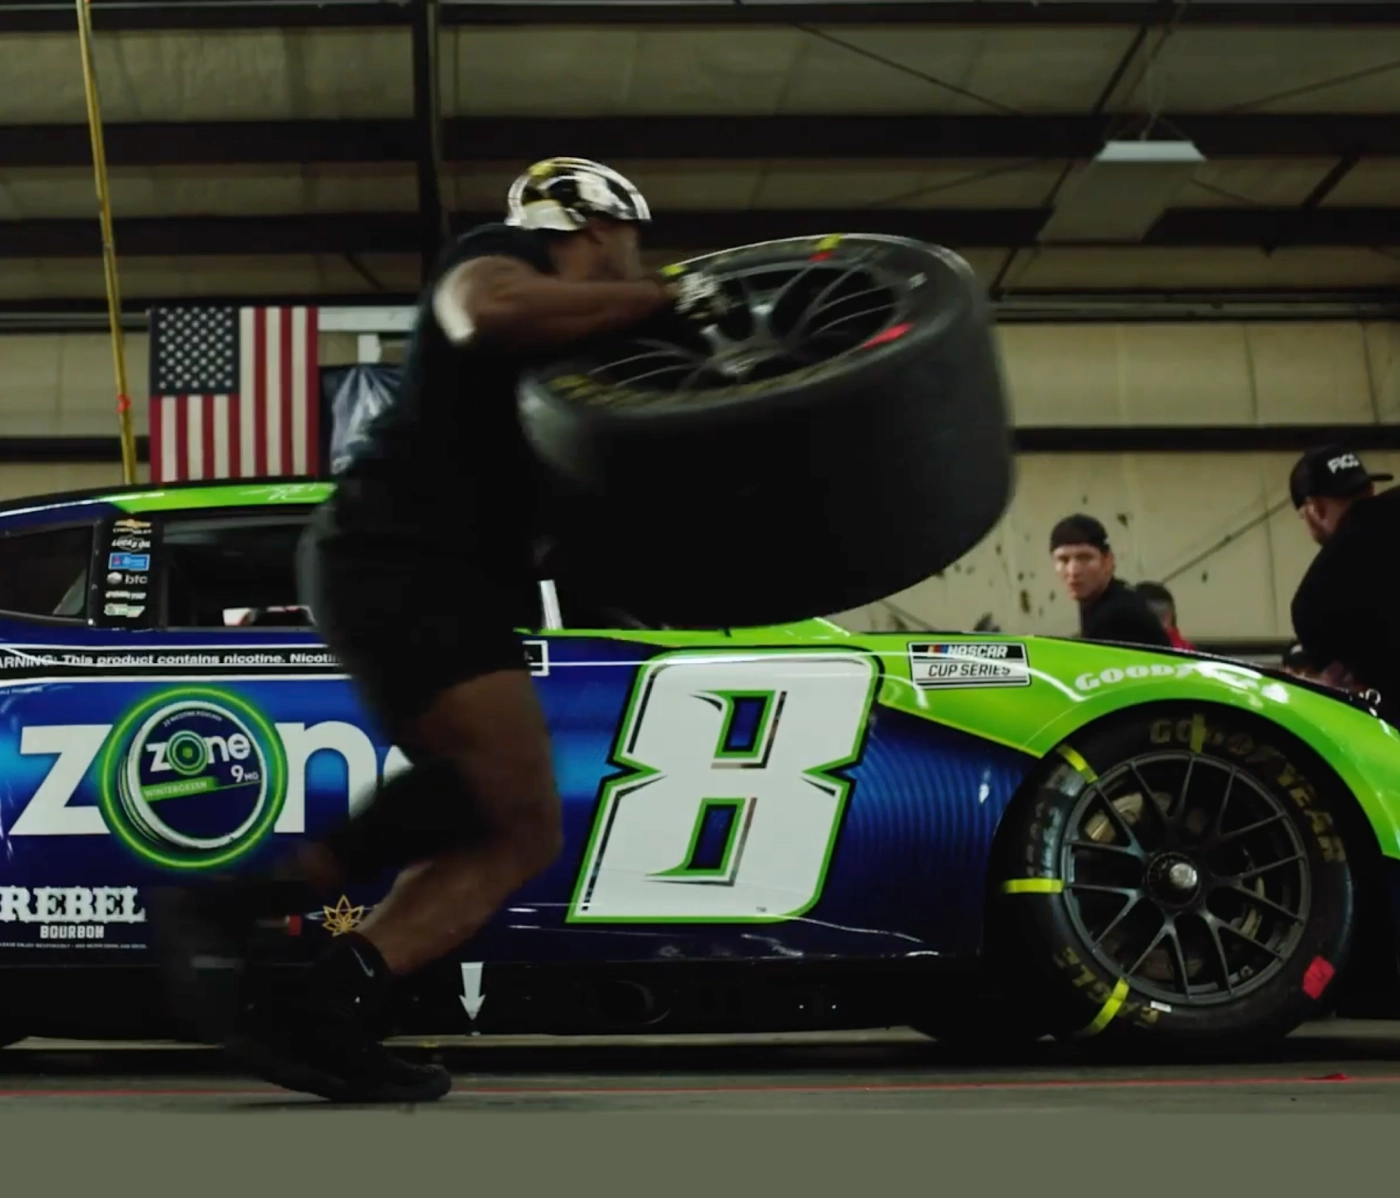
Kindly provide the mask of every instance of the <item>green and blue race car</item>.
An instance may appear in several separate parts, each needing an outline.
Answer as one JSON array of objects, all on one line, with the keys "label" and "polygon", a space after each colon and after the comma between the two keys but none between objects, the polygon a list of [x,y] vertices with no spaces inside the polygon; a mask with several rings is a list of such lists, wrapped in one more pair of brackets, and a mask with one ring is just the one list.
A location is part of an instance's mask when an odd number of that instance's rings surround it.
[{"label": "green and blue race car", "polygon": [[[853,634],[822,618],[768,628],[657,629],[591,616],[545,582],[536,626],[523,631],[553,738],[567,834],[564,854],[452,959],[415,977],[395,1011],[395,1029],[412,1033],[787,1030],[908,1025],[945,1037],[1126,1036],[1205,1048],[1268,1040],[1329,1009],[1388,1015],[1396,1009],[1395,879],[1400,878],[1400,733],[1360,700],[1248,664],[1195,654],[994,633]],[[149,886],[248,867],[320,833],[405,759],[372,722],[298,603],[293,554],[304,523],[332,484],[261,482],[123,488],[13,502],[0,511],[0,1034],[166,1035],[143,896]],[[386,890],[387,878],[266,929],[268,958],[290,968],[357,923]],[[423,601],[449,605],[463,598],[447,590]]]}]

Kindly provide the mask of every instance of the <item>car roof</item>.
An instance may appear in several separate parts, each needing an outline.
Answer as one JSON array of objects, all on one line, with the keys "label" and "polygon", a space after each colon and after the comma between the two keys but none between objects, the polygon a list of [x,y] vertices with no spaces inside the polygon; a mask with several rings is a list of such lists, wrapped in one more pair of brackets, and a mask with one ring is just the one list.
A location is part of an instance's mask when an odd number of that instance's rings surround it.
[{"label": "car roof", "polygon": [[12,516],[45,514],[60,518],[69,514],[68,509],[108,506],[131,515],[138,515],[169,510],[216,509],[234,507],[274,507],[288,505],[313,506],[322,503],[333,492],[334,484],[331,480],[287,477],[238,481],[222,480],[156,484],[140,484],[67,491],[0,501],[0,523]]}]

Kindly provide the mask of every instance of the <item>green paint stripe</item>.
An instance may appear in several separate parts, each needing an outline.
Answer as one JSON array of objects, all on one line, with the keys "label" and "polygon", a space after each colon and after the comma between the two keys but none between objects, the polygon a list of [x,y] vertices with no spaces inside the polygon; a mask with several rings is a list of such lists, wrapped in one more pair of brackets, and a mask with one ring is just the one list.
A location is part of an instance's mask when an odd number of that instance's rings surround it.
[{"label": "green paint stripe", "polygon": [[1094,1019],[1077,1034],[1082,1037],[1096,1036],[1106,1028],[1121,1008],[1129,993],[1128,982],[1120,979],[1107,1000]]},{"label": "green paint stripe", "polygon": [[129,514],[142,514],[176,510],[196,510],[246,506],[274,506],[283,504],[319,505],[329,498],[336,486],[329,482],[309,482],[305,483],[257,484],[217,484],[206,487],[182,487],[170,490],[155,488],[134,493],[120,492],[99,497],[99,501],[109,503]]},{"label": "green paint stripe", "polygon": [[1062,879],[1050,878],[1024,878],[1010,880],[1003,883],[1001,887],[1001,892],[1007,894],[1035,893],[1040,894],[1056,894],[1064,891],[1064,883]]}]

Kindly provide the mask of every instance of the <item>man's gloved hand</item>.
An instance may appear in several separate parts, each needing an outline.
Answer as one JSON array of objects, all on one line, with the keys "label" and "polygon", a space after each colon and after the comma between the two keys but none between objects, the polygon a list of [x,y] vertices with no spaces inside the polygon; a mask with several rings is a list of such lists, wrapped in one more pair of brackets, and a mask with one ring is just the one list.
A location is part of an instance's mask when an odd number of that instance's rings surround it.
[{"label": "man's gloved hand", "polygon": [[663,284],[673,297],[674,310],[682,318],[701,327],[715,324],[729,312],[733,305],[725,294],[719,281],[703,271],[695,271],[673,278],[663,280]]}]

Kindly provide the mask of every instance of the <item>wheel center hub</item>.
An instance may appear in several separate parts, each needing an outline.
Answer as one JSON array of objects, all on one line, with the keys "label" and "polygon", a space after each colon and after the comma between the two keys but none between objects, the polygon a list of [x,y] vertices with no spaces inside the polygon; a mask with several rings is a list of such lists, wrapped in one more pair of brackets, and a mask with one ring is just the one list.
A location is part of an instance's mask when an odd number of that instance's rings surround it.
[{"label": "wheel center hub", "polygon": [[1151,861],[1147,869],[1146,886],[1151,897],[1164,905],[1175,907],[1188,906],[1200,895],[1202,882],[1200,870],[1190,859],[1179,853],[1169,852],[1161,854]]}]

